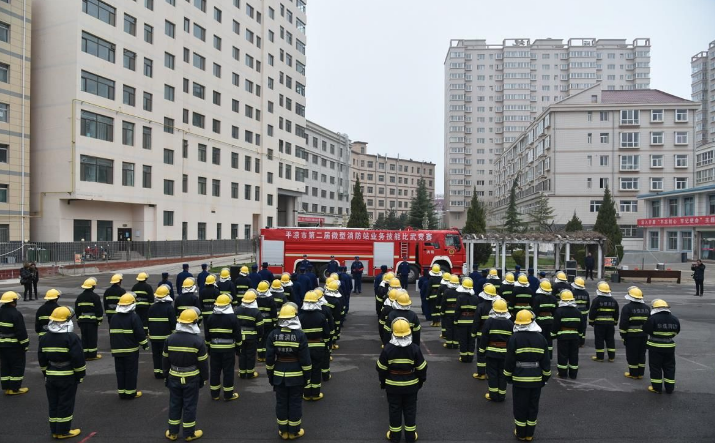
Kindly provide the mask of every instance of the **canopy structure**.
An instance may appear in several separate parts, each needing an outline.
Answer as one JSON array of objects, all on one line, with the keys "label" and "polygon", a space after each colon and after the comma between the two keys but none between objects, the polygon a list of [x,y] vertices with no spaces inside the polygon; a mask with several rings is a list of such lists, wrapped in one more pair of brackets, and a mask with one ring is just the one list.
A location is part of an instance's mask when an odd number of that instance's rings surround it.
[{"label": "canopy structure", "polygon": [[[473,251],[476,244],[495,244],[495,268],[501,268],[503,274],[506,270],[506,244],[525,244],[525,268],[533,267],[535,273],[538,273],[538,248],[540,243],[553,244],[556,249],[565,246],[566,257],[570,257],[570,251],[571,245],[598,245],[597,275],[600,280],[603,276],[603,247],[607,240],[606,236],[593,231],[587,231],[567,232],[556,232],[492,233],[478,234],[463,234],[462,239],[466,249],[467,258],[466,263],[468,273],[472,269]],[[555,269],[561,269],[560,254],[556,254]],[[529,249],[533,245],[534,256],[530,267],[530,258]]]}]

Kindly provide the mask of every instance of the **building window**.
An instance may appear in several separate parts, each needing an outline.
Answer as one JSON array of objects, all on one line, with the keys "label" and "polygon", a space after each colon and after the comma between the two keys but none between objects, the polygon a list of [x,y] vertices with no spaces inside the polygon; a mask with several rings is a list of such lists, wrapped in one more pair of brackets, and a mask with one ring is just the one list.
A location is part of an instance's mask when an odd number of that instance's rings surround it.
[{"label": "building window", "polygon": [[221,130],[221,123],[219,120],[215,119],[213,119],[212,122],[212,131],[215,133],[220,134]]},{"label": "building window", "polygon": [[198,223],[197,239],[200,240],[206,240],[206,223],[202,222]]},{"label": "building window", "polygon": [[[113,100],[115,95],[115,81],[85,71],[81,71],[81,90],[85,92]],[[5,79],[7,79],[7,74],[5,74]],[[2,73],[1,68],[0,73]]]},{"label": "building window", "polygon": [[660,109],[661,110],[651,110],[651,122],[655,123],[656,122],[663,122],[664,120],[664,110]]},{"label": "building window", "polygon": [[122,144],[129,146],[134,146],[134,130],[135,124],[128,122],[122,122]]},{"label": "building window", "polygon": [[244,199],[247,200],[251,200],[251,191],[252,186],[250,185],[244,185]]},{"label": "building window", "polygon": [[674,178],[674,188],[677,190],[687,189],[688,185],[688,178],[686,177],[678,177]]},{"label": "building window", "polygon": [[188,222],[182,222],[182,240],[187,240],[188,238]]},{"label": "building window", "polygon": [[678,249],[678,232],[676,231],[669,231],[666,233],[667,237],[667,250],[673,250],[673,251]]},{"label": "building window", "polygon": [[143,165],[142,176],[142,187],[145,188],[151,188],[152,166],[147,165]]},{"label": "building window", "polygon": [[220,149],[215,147],[213,147],[212,150],[212,163],[216,165],[220,165]]},{"label": "building window", "polygon": [[145,149],[150,150],[152,146],[152,129],[151,127],[143,126],[142,131],[142,148]]},{"label": "building window", "polygon": [[128,14],[124,14],[124,32],[125,32],[133,36],[136,36],[136,26],[137,22],[136,18],[129,15]]},{"label": "building window", "polygon": [[619,211],[622,212],[637,212],[638,210],[638,204],[637,200],[621,200],[619,204]]},{"label": "building window", "polygon": [[80,164],[80,179],[81,181],[111,184],[113,183],[113,160],[81,155]]},{"label": "building window", "polygon": [[650,181],[650,190],[653,191],[662,191],[663,189],[663,178],[652,178],[651,176]]},{"label": "building window", "polygon": [[609,119],[609,113],[606,111],[601,111],[599,112],[600,116],[600,121],[608,121]]},{"label": "building window", "polygon": [[213,179],[212,182],[212,196],[216,197],[220,197],[220,180]]},{"label": "building window", "polygon": [[675,167],[678,168],[687,168],[688,166],[688,155],[686,154],[675,154],[674,157]]},{"label": "building window", "polygon": [[97,220],[97,241],[112,241],[113,237],[113,221]]},{"label": "building window", "polygon": [[115,27],[116,13],[116,9],[110,5],[100,0],[82,0],[82,8],[83,12]]},{"label": "building window", "polygon": [[173,226],[174,224],[174,211],[163,211],[163,226]]},{"label": "building window", "polygon": [[123,85],[123,104],[125,104],[131,106],[135,106],[136,94],[136,89],[127,85]]},{"label": "building window", "polygon": [[659,231],[650,231],[649,234],[649,249],[654,250],[658,250],[660,246],[659,239]]},{"label": "building window", "polygon": [[0,184],[0,203],[8,203],[9,199],[8,198],[8,188],[9,188],[8,184]]},{"label": "building window", "polygon": [[174,181],[165,179],[164,182],[164,195],[174,195]]},{"label": "building window", "polygon": [[620,190],[625,191],[631,191],[639,189],[639,179],[636,177],[620,177]]},{"label": "building window", "polygon": [[165,20],[165,33],[168,37],[172,38],[175,38],[175,24],[167,20]]},{"label": "building window", "polygon": [[154,77],[153,76],[153,60],[146,58],[144,58],[144,75],[150,78]]},{"label": "building window", "polygon": [[81,43],[82,51],[89,54],[113,63],[115,62],[115,45],[110,42],[84,32],[82,34],[82,39]]},{"label": "building window", "polygon": [[193,57],[193,65],[198,68],[202,70],[205,70],[205,58],[202,56],[194,52]]},{"label": "building window", "polygon": [[175,88],[172,86],[164,84],[164,98],[169,101],[174,101],[175,99]]},{"label": "building window", "polygon": [[661,205],[660,201],[656,200],[652,201],[651,202],[651,217],[656,218],[657,218],[661,217]]},{"label": "building window", "polygon": [[602,203],[602,200],[591,200],[590,203],[589,208],[590,212],[598,212]]},{"label": "building window", "polygon": [[165,52],[165,66],[169,69],[174,70],[175,68],[175,57],[172,53]]},{"label": "building window", "polygon": [[81,111],[81,132],[84,136],[106,141],[113,141],[113,118],[94,113],[87,111]]},{"label": "building window", "polygon": [[678,122],[687,122],[688,120],[688,110],[684,109],[679,109],[675,111],[675,121]]},{"label": "building window", "polygon": [[651,132],[651,145],[662,145],[664,142],[664,134],[661,130],[661,132]]},{"label": "building window", "polygon": [[145,23],[144,28],[144,41],[150,44],[153,44],[153,27]]},{"label": "building window", "polygon": [[625,171],[638,171],[640,166],[639,161],[640,155],[621,155],[620,158],[620,170]]},{"label": "building window", "polygon": [[204,128],[205,126],[205,116],[201,114],[195,112],[193,113],[192,122],[193,126],[199,127],[200,128]]},{"label": "building window", "polygon": [[651,160],[651,168],[663,168],[663,155],[652,155],[650,156]]},{"label": "building window", "polygon": [[251,237],[251,226],[250,224],[246,224],[245,226],[244,224],[244,239],[250,239]]},{"label": "building window", "polygon": [[639,147],[639,132],[624,132],[620,134],[621,140],[621,148],[630,148]]},{"label": "building window", "polygon": [[621,232],[623,238],[633,238],[637,237],[637,225],[620,225]]},{"label": "building window", "polygon": [[678,145],[684,145],[688,144],[688,132],[675,132],[675,144]]},{"label": "building window", "polygon": [[207,188],[207,179],[204,177],[198,177],[198,194],[202,195],[206,195],[207,191],[206,186]]},{"label": "building window", "polygon": [[600,133],[600,142],[603,144],[605,144],[609,143],[609,133]]},{"label": "building window", "polygon": [[683,200],[683,216],[694,216],[694,210],[695,206],[694,201],[694,197],[684,197]]},{"label": "building window", "polygon": [[251,170],[252,158],[249,156],[244,156],[244,170],[250,172]]},{"label": "building window", "polygon": [[137,70],[136,69],[136,53],[133,52],[126,49],[124,49],[123,54],[124,54],[123,59],[123,67],[133,71]]},{"label": "building window", "polygon": [[236,199],[240,198],[239,197],[239,184],[235,182],[232,182],[231,185],[231,198]]},{"label": "building window", "polygon": [[198,144],[198,160],[202,162],[206,162],[207,160],[207,146],[203,144]]},{"label": "building window", "polygon": [[188,193],[188,186],[189,188],[188,181],[188,176],[187,174],[183,174],[182,177],[182,192],[184,193]]},{"label": "building window", "polygon": [[164,132],[167,133],[173,134],[174,132],[174,119],[168,118],[169,117],[164,117]]},{"label": "building window", "polygon": [[74,240],[75,242],[82,241],[92,241],[91,232],[91,220],[87,220],[75,219],[73,222]]},{"label": "building window", "polygon": [[639,120],[640,110],[621,110],[620,115],[620,125],[639,125]]},{"label": "building window", "polygon": [[681,238],[681,250],[684,251],[692,251],[692,232],[690,231],[682,231],[680,232]]}]

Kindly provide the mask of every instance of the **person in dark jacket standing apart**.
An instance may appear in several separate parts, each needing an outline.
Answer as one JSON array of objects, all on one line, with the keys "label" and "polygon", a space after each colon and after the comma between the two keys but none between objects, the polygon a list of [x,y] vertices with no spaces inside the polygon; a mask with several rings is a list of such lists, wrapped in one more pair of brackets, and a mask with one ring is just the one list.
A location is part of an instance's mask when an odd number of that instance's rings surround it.
[{"label": "person in dark jacket standing apart", "polygon": [[588,279],[594,280],[593,276],[593,272],[595,264],[595,262],[594,258],[590,252],[589,252],[585,258],[584,261],[584,265],[586,272],[585,278]]},{"label": "person in dark jacket standing apart", "polygon": [[576,379],[578,371],[580,338],[585,330],[585,324],[580,321],[582,316],[575,299],[572,291],[565,289],[560,292],[560,298],[558,306],[554,312],[551,336],[557,340],[557,362],[558,374],[560,378],[565,378]]},{"label": "person in dark jacket standing apart", "polygon": [[176,328],[176,313],[172,305],[173,300],[170,295],[169,285],[163,285],[158,288],[154,294],[154,303],[150,308],[148,314],[149,339],[151,343],[154,372],[154,377],[160,380],[164,378],[162,362],[163,358],[162,354],[165,342]]},{"label": "person in dark jacket standing apart", "polygon": [[541,333],[540,327],[533,321],[535,315],[527,310],[523,310],[518,313],[514,323],[514,333],[508,341],[504,369],[504,374],[507,378],[507,382],[513,385],[513,410],[515,425],[514,435],[521,441],[532,441],[536,427],[541,390],[546,384],[551,376],[550,361],[547,342]]},{"label": "person in dark jacket standing apart", "polygon": [[691,265],[691,269],[693,272],[693,278],[695,282],[696,292],[695,296],[704,296],[704,276],[705,266],[700,259],[695,263]]},{"label": "person in dark jacket standing apart", "polygon": [[107,316],[108,323],[111,328],[111,320],[116,311],[117,305],[120,298],[126,291],[121,285],[123,278],[122,274],[117,273],[111,276],[110,282],[111,286],[105,290],[103,298],[104,311]]},{"label": "person in dark jacket standing apart", "polygon": [[86,365],[81,342],[79,338],[73,331],[72,317],[73,313],[69,307],[57,307],[49,318],[48,333],[39,340],[38,361],[45,379],[45,385],[49,406],[49,420],[52,437],[56,439],[66,439],[79,436],[81,429],[72,429],[72,423],[77,387],[83,380],[86,374]]},{"label": "person in dark jacket standing apart", "polygon": [[5,395],[20,395],[28,392],[29,388],[21,387],[24,377],[26,361],[26,353],[29,348],[29,340],[23,316],[16,308],[19,296],[16,292],[7,291],[0,298],[0,338],[0,374],[0,385]]},{"label": "person in dark jacket standing apart", "polygon": [[264,335],[264,320],[260,310],[256,301],[257,295],[255,289],[248,289],[242,298],[241,304],[235,310],[236,316],[240,324],[242,335],[242,346],[240,347],[239,364],[239,375],[241,379],[249,379],[256,378],[260,375],[255,370],[257,346],[258,343]]},{"label": "person in dark jacket standing apart", "polygon": [[259,283],[263,280],[259,274],[258,271],[258,265],[254,263],[251,267],[251,271],[248,275],[248,277],[251,281],[251,288],[256,289]]},{"label": "person in dark jacket standing apart", "polygon": [[489,313],[489,317],[484,324],[478,348],[478,352],[483,355],[482,360],[486,362],[486,370],[489,389],[485,396],[486,400],[497,402],[504,402],[506,394],[507,382],[504,372],[504,363],[506,355],[508,341],[513,331],[513,324],[511,320],[511,315],[508,310],[508,303],[502,298],[498,298],[492,303],[492,307]]},{"label": "person in dark jacket standing apart", "polygon": [[146,334],[148,334],[148,311],[153,302],[153,294],[154,292],[152,287],[148,282],[149,275],[145,272],[141,272],[136,276],[137,283],[133,286],[131,291],[136,295],[136,312],[142,321],[143,326]]},{"label": "person in dark jacket standing apart", "polygon": [[28,292],[29,294],[29,300],[32,301],[32,293],[33,275],[29,263],[24,263],[23,267],[20,270],[20,283],[24,286],[23,301],[28,301]]},{"label": "person in dark jacket standing apart", "polygon": [[129,292],[121,296],[117,306],[117,311],[110,321],[110,343],[112,355],[115,361],[115,369],[117,380],[118,392],[120,399],[132,399],[142,397],[142,392],[137,390],[138,365],[139,361],[139,348],[148,349],[148,341],[141,321],[135,311],[136,307],[136,299],[133,293]]},{"label": "person in dark jacket standing apart", "polygon": [[193,275],[189,271],[189,264],[183,264],[181,272],[177,274],[176,281],[176,285],[177,295],[181,295],[183,292],[182,284],[186,278],[193,278]]},{"label": "person in dark jacket standing apart", "polygon": [[173,285],[169,280],[169,273],[164,271],[161,275],[162,277],[161,281],[157,284],[157,288],[163,285],[167,285],[169,287],[170,293],[169,291],[169,295],[173,300],[175,296]]},{"label": "person in dark jacket standing apart", "polygon": [[35,262],[31,262],[30,265],[30,270],[32,274],[32,283],[34,294],[34,299],[37,300],[38,298],[38,288],[37,290],[39,279],[39,270],[37,267]]},{"label": "person in dark jacket standing apart", "polygon": [[199,319],[198,308],[191,308],[182,312],[178,320],[177,329],[166,341],[163,353],[163,372],[170,395],[168,429],[165,434],[167,439],[174,441],[178,439],[179,429],[183,421],[183,433],[186,441],[192,441],[203,437],[203,430],[196,430],[196,418],[199,390],[206,382],[208,378],[208,357],[206,345],[199,335],[200,330],[197,323]]},{"label": "person in dark jacket standing apart", "polygon": [[262,268],[258,273],[261,279],[261,281],[266,281],[271,282],[275,279],[273,274],[268,268],[269,265],[267,261],[262,263]]},{"label": "person in dark jacket standing apart", "polygon": [[327,265],[326,269],[326,273],[329,275],[333,273],[337,273],[339,269],[339,262],[336,260],[334,255],[331,255],[330,260]]},{"label": "person in dark jacket standing apart", "polygon": [[409,282],[410,266],[407,255],[403,255],[402,260],[397,267],[397,275],[400,281],[402,288],[407,290],[408,288]]},{"label": "person in dark jacket standing apart", "polygon": [[75,302],[75,312],[77,316],[77,321],[80,328],[82,344],[85,360],[88,361],[97,360],[102,358],[101,354],[98,354],[98,329],[103,319],[104,312],[100,298],[94,291],[97,281],[93,276],[84,281],[81,287],[83,291],[77,298]]},{"label": "person in dark jacket standing apart", "polygon": [[49,323],[52,312],[59,306],[58,301],[62,293],[58,290],[53,288],[48,290],[44,298],[45,302],[36,312],[35,319],[35,331],[40,338],[47,333],[47,326]]},{"label": "person in dark jacket standing apart", "polygon": [[595,345],[595,349],[596,355],[591,357],[593,361],[602,362],[604,357],[604,341],[610,362],[614,362],[616,354],[614,334],[615,334],[615,327],[618,323],[619,317],[619,307],[617,301],[613,299],[609,285],[604,280],[598,283],[596,292],[597,296],[592,303],[589,314],[589,323],[594,327]]},{"label": "person in dark jacket standing apart", "polygon": [[[205,322],[205,340],[210,351],[210,390],[213,400],[220,400],[221,389],[223,386],[223,397],[225,401],[231,401],[239,398],[239,394],[234,391],[234,371],[236,355],[240,354],[240,349],[242,342],[240,323],[233,310],[230,295],[222,294],[216,298],[212,315]],[[223,373],[223,385],[220,381]]]},{"label": "person in dark jacket standing apart", "polygon": [[201,265],[201,267],[202,271],[198,274],[196,279],[199,290],[203,289],[207,276],[210,274],[208,270],[207,271],[208,265],[205,263]]},{"label": "person in dark jacket standing apart", "polygon": [[308,260],[308,257],[306,253],[305,255],[304,253],[303,258],[299,263],[298,261],[298,268],[303,267],[307,270],[308,269],[311,267],[312,267],[312,263]]},{"label": "person in dark jacket standing apart", "polygon": [[645,369],[647,344],[647,335],[643,330],[643,326],[650,316],[650,307],[644,302],[642,290],[634,285],[628,288],[625,298],[630,302],[622,308],[620,316],[619,330],[621,338],[626,348],[626,356],[628,367],[628,371],[624,373],[625,377],[635,379],[639,379],[643,377]]},{"label": "person in dark jacket standing apart", "polygon": [[394,443],[400,442],[403,428],[406,442],[415,442],[418,437],[416,430],[417,396],[426,379],[427,363],[418,345],[412,343],[412,332],[408,320],[402,317],[396,317],[390,325],[391,338],[382,351],[376,364],[381,389],[385,389],[389,408],[389,429],[386,435],[387,439]]},{"label": "person in dark jacket standing apart", "polygon": [[361,292],[362,275],[364,271],[364,265],[360,260],[359,256],[355,256],[355,260],[352,262],[350,270],[352,277],[354,281],[354,287],[353,292],[360,294]]},{"label": "person in dark jacket standing apart", "polygon": [[671,314],[669,305],[663,299],[655,299],[652,303],[652,309],[649,317],[642,329],[649,337],[647,341],[651,384],[647,389],[651,392],[661,394],[664,385],[666,394],[672,394],[675,386],[675,371],[676,367],[675,352],[676,345],[673,339],[680,331],[680,324],[678,318]]},{"label": "person in dark jacket standing apart", "polygon": [[273,387],[276,397],[276,414],[280,437],[284,440],[301,438],[305,433],[302,424],[302,398],[304,387],[310,384],[312,367],[307,337],[301,329],[297,306],[292,303],[285,303],[278,314],[278,327],[270,332],[266,342],[266,368],[269,382]]}]

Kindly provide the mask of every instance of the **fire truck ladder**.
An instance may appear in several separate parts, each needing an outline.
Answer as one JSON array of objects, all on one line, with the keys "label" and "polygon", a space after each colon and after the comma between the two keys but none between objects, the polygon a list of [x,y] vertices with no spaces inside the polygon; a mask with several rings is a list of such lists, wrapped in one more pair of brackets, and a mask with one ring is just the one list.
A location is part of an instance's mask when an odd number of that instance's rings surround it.
[{"label": "fire truck ladder", "polygon": [[400,245],[400,258],[407,256],[409,257],[409,250],[408,243],[406,242],[401,242]]}]

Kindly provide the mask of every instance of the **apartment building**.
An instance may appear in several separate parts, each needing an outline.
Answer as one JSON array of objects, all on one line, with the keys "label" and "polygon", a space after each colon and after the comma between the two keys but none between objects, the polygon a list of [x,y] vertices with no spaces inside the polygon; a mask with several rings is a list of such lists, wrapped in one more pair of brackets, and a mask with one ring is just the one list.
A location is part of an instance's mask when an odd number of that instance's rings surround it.
[{"label": "apartment building", "polygon": [[[39,241],[163,240],[249,238],[265,226],[295,225],[297,201],[304,191],[305,160],[297,147],[305,144],[305,85],[306,5],[304,1],[188,0],[81,0],[75,1],[35,0],[33,31],[34,53],[32,120],[44,129],[32,138],[32,238]],[[289,176],[279,173],[280,164],[297,172]]]},{"label": "apartment building", "polygon": [[488,226],[497,227],[503,224],[513,182],[517,180],[517,206],[525,222],[542,194],[547,196],[554,211],[554,224],[558,227],[565,225],[575,212],[587,230],[595,224],[605,188],[609,187],[615,200],[618,220],[623,236],[623,244],[626,249],[642,249],[642,234],[638,227],[638,219],[646,216],[646,208],[638,200],[638,194],[680,191],[692,186],[694,175],[694,120],[699,104],[656,90],[608,90],[599,84],[550,106],[495,159],[495,199],[488,213]]},{"label": "apartment building", "polygon": [[446,211],[449,226],[464,226],[473,188],[485,202],[493,201],[496,170],[493,163],[497,156],[531,125],[536,117],[551,105],[601,82],[605,90],[636,90],[650,88],[650,40],[645,38],[628,43],[623,39],[572,38],[565,42],[561,39],[520,39],[505,39],[501,44],[488,44],[486,40],[468,39],[451,40],[444,64],[444,163],[445,173],[444,182]]},{"label": "apartment building", "polygon": [[305,158],[307,162],[307,170],[305,192],[300,198],[300,204],[297,217],[298,226],[346,226],[350,210],[350,141],[347,134],[332,131],[316,123],[307,121],[307,148],[305,148]]},{"label": "apartment building", "polygon": [[31,40],[32,14],[32,0],[12,1],[2,0],[0,4],[0,242],[29,240],[30,234],[30,209],[29,205],[30,189],[30,122]]},{"label": "apartment building", "polygon": [[715,41],[711,41],[707,51],[702,51],[691,57],[691,97],[693,101],[700,103],[701,107],[696,113],[695,121],[696,129],[696,173],[695,186],[703,186],[708,184],[715,183]]},{"label": "apartment building", "polygon": [[397,215],[409,212],[411,200],[415,197],[420,178],[424,180],[430,200],[434,199],[435,191],[435,163],[429,162],[417,161],[384,155],[367,153],[367,142],[357,141],[351,143],[351,190],[355,183],[359,179],[370,219],[375,221],[381,213],[386,213],[393,209]]}]

